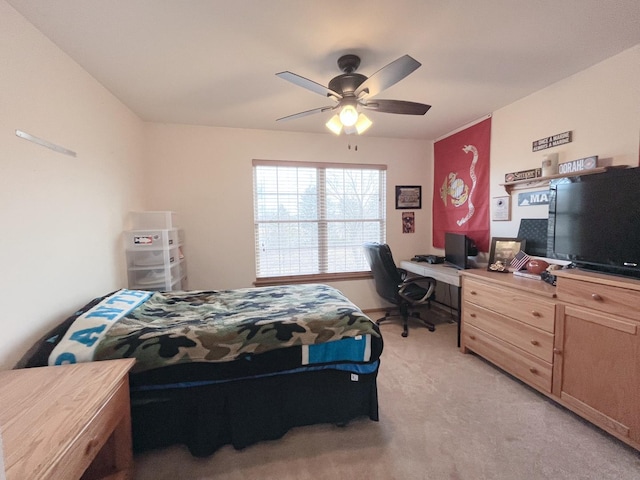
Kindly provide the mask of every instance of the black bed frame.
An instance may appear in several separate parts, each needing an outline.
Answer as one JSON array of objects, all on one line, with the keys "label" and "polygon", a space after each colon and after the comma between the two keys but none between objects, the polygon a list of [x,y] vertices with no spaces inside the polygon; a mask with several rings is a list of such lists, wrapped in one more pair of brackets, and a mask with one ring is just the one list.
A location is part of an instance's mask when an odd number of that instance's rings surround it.
[{"label": "black bed frame", "polygon": [[318,371],[271,376],[193,387],[143,391],[131,390],[132,425],[134,450],[138,452],[165,447],[176,444],[185,444],[193,456],[201,457],[208,456],[224,445],[230,444],[238,450],[260,441],[282,438],[292,427],[324,423],[344,425],[353,419],[367,415],[371,420],[378,421],[377,372],[357,375],[344,371],[327,369]]}]

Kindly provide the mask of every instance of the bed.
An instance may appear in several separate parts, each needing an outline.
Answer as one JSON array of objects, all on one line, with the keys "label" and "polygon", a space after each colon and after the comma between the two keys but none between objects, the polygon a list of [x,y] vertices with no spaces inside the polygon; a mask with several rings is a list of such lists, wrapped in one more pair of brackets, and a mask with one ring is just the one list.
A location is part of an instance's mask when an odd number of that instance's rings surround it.
[{"label": "bed", "polygon": [[322,423],[343,425],[360,416],[378,421],[377,376],[384,343],[378,327],[338,290],[327,285],[313,284],[208,291],[152,292],[125,289],[94,299],[49,332],[26,353],[15,368],[22,368],[128,357],[137,359],[130,378],[133,444],[137,452],[183,443],[194,456],[209,456],[225,444],[241,449],[260,441],[280,438],[293,427]]}]

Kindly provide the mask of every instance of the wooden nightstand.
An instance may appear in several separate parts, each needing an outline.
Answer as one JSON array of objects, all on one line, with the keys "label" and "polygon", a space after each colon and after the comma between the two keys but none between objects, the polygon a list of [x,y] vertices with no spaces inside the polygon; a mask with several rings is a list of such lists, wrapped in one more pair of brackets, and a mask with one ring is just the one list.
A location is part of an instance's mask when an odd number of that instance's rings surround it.
[{"label": "wooden nightstand", "polygon": [[2,433],[7,480],[42,479],[106,479],[111,480],[132,478],[133,465],[128,373],[135,360],[122,360],[104,361],[52,367],[43,367],[0,372],[0,426]]}]

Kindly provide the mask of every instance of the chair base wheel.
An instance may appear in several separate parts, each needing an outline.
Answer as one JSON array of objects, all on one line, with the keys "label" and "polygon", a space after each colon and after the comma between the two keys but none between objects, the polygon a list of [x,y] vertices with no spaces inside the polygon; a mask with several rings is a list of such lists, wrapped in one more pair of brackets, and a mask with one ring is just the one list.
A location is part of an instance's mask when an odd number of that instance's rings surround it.
[{"label": "chair base wheel", "polygon": [[408,332],[407,331],[403,331],[401,335],[403,336],[401,337],[406,337],[408,336]]}]

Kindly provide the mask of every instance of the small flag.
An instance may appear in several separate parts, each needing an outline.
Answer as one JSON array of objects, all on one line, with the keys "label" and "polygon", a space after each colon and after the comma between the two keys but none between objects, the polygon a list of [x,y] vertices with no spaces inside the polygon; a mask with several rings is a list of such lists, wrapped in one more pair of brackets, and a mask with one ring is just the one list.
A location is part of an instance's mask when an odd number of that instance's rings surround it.
[{"label": "small flag", "polygon": [[523,269],[531,259],[525,252],[521,250],[516,255],[510,263],[509,268],[513,271],[518,271]]}]

